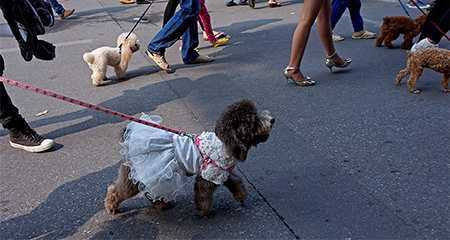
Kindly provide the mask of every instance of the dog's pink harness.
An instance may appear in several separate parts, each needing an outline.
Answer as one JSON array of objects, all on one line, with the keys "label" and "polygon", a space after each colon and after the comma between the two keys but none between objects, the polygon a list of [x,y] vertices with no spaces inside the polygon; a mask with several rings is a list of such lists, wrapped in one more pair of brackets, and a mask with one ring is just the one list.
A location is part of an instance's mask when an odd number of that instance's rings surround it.
[{"label": "dog's pink harness", "polygon": [[224,170],[230,172],[235,168],[234,164],[231,168],[225,169],[217,165],[217,163],[207,155],[201,151],[200,147],[200,143],[202,139],[201,139],[197,137],[201,135],[202,134],[198,134],[194,140],[197,147],[200,153],[204,159],[203,164],[203,165],[202,169],[205,170],[209,164],[211,164],[216,167],[222,170]]}]

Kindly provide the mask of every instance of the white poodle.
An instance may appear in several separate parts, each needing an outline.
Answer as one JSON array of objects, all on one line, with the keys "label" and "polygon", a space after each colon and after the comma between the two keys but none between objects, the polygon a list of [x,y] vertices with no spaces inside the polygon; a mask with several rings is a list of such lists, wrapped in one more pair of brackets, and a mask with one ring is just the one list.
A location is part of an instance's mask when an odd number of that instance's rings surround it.
[{"label": "white poodle", "polygon": [[136,52],[140,47],[136,34],[131,33],[129,37],[126,39],[127,33],[122,33],[117,40],[117,46],[121,47],[101,47],[96,49],[91,52],[86,52],[83,56],[84,61],[89,65],[93,72],[91,76],[94,85],[99,85],[102,80],[106,79],[106,73],[108,65],[114,67],[117,78],[120,79],[122,78],[128,66],[128,62],[130,61],[132,53]]}]

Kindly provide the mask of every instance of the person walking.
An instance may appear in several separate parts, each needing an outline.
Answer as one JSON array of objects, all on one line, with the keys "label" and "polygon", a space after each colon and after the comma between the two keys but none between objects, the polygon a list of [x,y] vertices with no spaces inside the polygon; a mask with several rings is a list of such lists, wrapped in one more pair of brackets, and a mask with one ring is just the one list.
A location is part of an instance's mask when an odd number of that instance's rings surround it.
[{"label": "person walking", "polygon": [[71,9],[67,10],[56,0],[45,0],[51,5],[53,9],[60,17],[60,19],[64,19],[70,16],[74,13],[75,9]]},{"label": "person walking", "polygon": [[[361,0],[332,0],[331,28],[333,31],[337,23],[347,8],[350,12],[350,16],[354,32],[351,38],[358,39],[370,39],[376,37],[376,33],[371,32],[364,29],[364,24],[363,19],[360,13],[361,5]],[[333,41],[340,41],[344,40],[344,37],[334,33],[332,35]]]},{"label": "person walking", "polygon": [[205,55],[199,55],[195,50],[199,42],[198,37],[197,18],[200,12],[200,0],[180,0],[180,10],[176,12],[174,16],[170,19],[151,41],[148,45],[146,53],[148,57],[154,61],[159,67],[167,71],[173,71],[164,56],[166,48],[171,46],[182,37],[183,41],[182,50],[182,59],[185,64],[205,63],[213,61],[212,57]]},{"label": "person walking", "polygon": [[300,86],[310,86],[316,83],[309,77],[305,77],[300,70],[301,63],[308,40],[312,26],[317,18],[317,26],[320,38],[327,53],[325,65],[332,71],[332,67],[345,68],[353,61],[349,58],[343,59],[337,53],[332,40],[332,36],[330,18],[332,10],[331,1],[329,0],[305,0],[304,3],[299,23],[297,26],[292,39],[291,55],[289,65],[284,69],[283,74],[287,82],[290,78],[294,83]]}]

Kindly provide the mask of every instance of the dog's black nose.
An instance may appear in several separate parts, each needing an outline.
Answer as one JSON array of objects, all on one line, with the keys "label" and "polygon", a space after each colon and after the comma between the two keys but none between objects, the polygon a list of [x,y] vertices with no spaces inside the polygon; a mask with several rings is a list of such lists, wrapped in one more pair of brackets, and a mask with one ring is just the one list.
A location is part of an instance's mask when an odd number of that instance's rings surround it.
[{"label": "dog's black nose", "polygon": [[273,125],[275,121],[275,118],[272,118],[270,121],[271,124]]}]

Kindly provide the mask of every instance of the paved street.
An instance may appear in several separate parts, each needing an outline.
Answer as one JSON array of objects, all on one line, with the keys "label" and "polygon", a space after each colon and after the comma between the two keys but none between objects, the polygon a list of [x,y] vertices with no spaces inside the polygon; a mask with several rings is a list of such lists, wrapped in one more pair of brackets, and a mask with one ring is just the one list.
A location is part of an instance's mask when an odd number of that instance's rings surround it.
[{"label": "paved street", "polygon": [[[156,0],[145,15],[149,22],[141,22],[134,31],[140,40],[141,49],[133,55],[124,79],[118,81],[112,68],[108,69],[107,80],[96,88],[90,79],[91,71],[82,58],[82,54],[102,46],[115,46],[118,34],[130,30],[148,5],[125,5],[116,0],[59,0],[66,9],[76,8],[74,15],[64,20],[56,19],[55,25],[39,38],[56,44],[56,58],[52,61],[24,61],[4,19],[0,19],[0,52],[7,62],[3,77],[137,117],[144,113],[162,116],[162,125],[192,133],[214,130],[215,121],[225,106],[242,98],[252,99],[260,111],[267,108],[277,119],[268,141],[251,150],[247,160],[238,166],[250,183],[249,197],[244,208],[239,206],[223,186],[215,193],[211,217],[199,217],[194,210],[192,192],[177,199],[175,208],[165,211],[157,211],[142,194],[121,204],[117,215],[112,216],[105,211],[103,203],[107,188],[116,178],[121,159],[119,140],[120,131],[129,121],[12,86],[5,86],[14,103],[31,126],[40,134],[57,142],[56,146],[44,153],[30,153],[10,147],[8,130],[0,129],[0,239],[450,239],[449,179],[450,139],[450,94],[441,91],[441,74],[426,68],[416,86],[422,93],[411,94],[404,78],[400,87],[395,84],[396,74],[406,67],[406,49],[400,49],[402,37],[394,41],[394,49],[375,46],[375,39],[351,39],[353,31],[348,10],[333,31],[345,37],[344,41],[335,43],[338,54],[354,59],[349,68],[330,71],[325,65],[326,53],[319,39],[316,26],[312,30],[301,68],[303,72],[317,82],[313,87],[301,87],[285,82],[282,72],[289,62],[292,35],[298,23],[303,4],[300,0],[280,0],[282,7],[269,9],[266,1],[257,1],[255,9],[244,6],[225,7],[225,0],[206,2],[214,29],[233,36],[224,46],[213,48],[200,36],[199,52],[216,58],[208,64],[186,65],[182,63],[178,42],[166,51],[166,58],[175,71],[167,74],[145,55],[146,46],[161,28],[166,1]],[[407,16],[397,1],[389,0],[363,1],[362,14],[367,30],[379,33],[384,16]],[[450,50],[450,42],[443,38],[439,46]],[[414,18],[421,14],[417,9],[407,9]],[[46,110],[47,114],[35,117]]]}]

